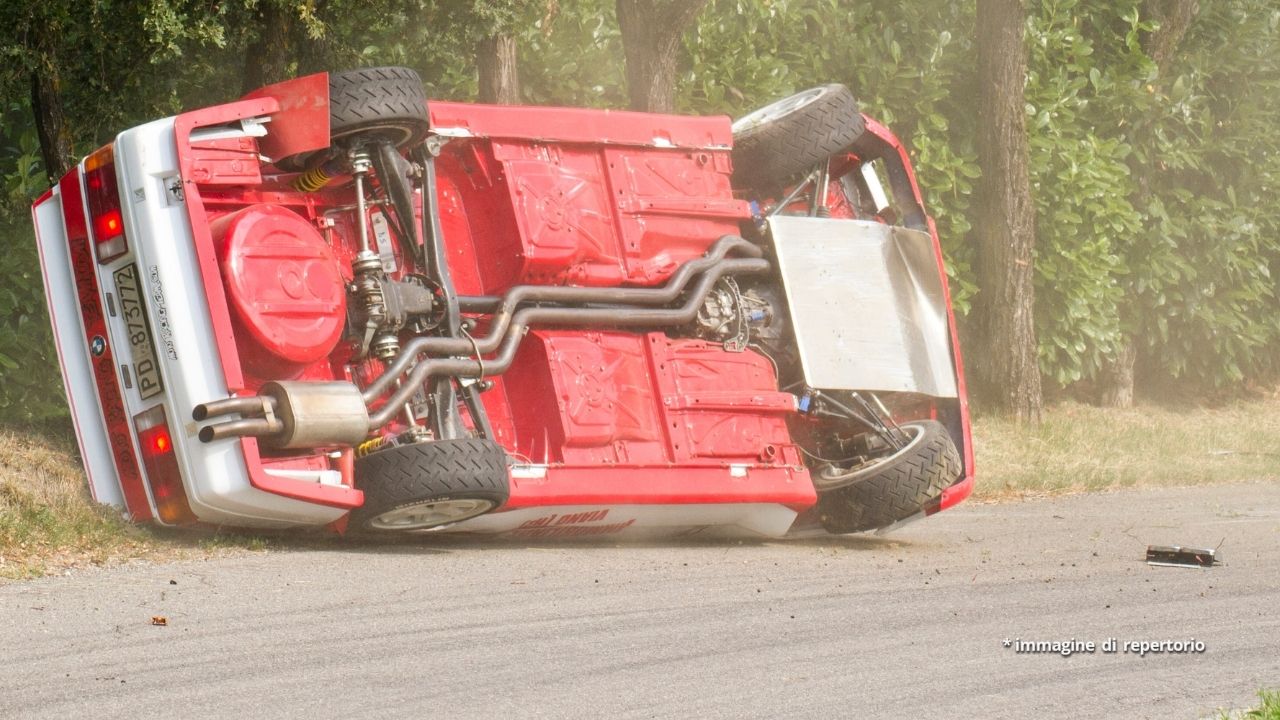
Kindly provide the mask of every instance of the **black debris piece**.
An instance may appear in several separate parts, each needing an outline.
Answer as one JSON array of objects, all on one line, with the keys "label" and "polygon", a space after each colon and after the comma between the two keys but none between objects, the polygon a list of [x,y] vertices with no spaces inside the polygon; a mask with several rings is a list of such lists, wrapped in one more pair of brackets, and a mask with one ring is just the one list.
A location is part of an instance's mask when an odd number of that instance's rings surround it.
[{"label": "black debris piece", "polygon": [[1152,545],[1147,548],[1146,561],[1149,565],[1158,566],[1189,567],[1209,567],[1222,562],[1217,556],[1215,549],[1174,546],[1158,546]]}]

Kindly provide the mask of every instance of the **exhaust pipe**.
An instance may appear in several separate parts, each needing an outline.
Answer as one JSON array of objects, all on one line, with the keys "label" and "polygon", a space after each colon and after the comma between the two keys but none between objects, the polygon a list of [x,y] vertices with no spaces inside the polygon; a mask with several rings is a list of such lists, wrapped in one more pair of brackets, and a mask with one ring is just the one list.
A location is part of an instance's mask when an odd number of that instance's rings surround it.
[{"label": "exhaust pipe", "polygon": [[702,277],[682,306],[674,309],[601,308],[597,309],[569,308],[525,308],[515,313],[496,358],[487,360],[480,358],[445,358],[425,360],[414,367],[406,380],[369,419],[371,432],[390,422],[403,404],[408,401],[421,385],[433,376],[450,375],[475,378],[501,374],[511,366],[520,342],[531,324],[548,325],[605,325],[619,327],[659,327],[685,324],[692,321],[713,287],[723,274],[756,274],[767,272],[772,266],[764,259],[725,260]]},{"label": "exhaust pipe", "polygon": [[236,397],[213,401],[196,405],[192,413],[193,419],[197,421],[203,421],[210,418],[231,414],[238,414],[245,417],[258,417],[270,414],[274,409],[271,398],[259,396],[253,397]]},{"label": "exhaust pipe", "polygon": [[[259,398],[237,398],[232,400],[255,400],[259,408],[268,405],[272,409],[266,416],[228,421],[207,426],[200,430],[199,439],[207,444],[221,438],[242,436],[259,437],[267,447],[278,449],[298,449],[339,446],[354,446],[366,439],[370,426],[367,407],[357,387],[347,382],[313,382],[273,381],[262,385]],[[201,412],[198,406],[193,416]]]},{"label": "exhaust pipe", "polygon": [[[192,416],[198,421],[236,412],[247,417],[201,428],[199,438],[206,443],[226,437],[248,436],[261,438],[264,445],[282,450],[357,445],[373,432],[390,422],[429,379],[444,376],[480,378],[504,373],[513,362],[520,343],[531,325],[638,327],[668,327],[691,322],[720,278],[730,274],[761,274],[772,268],[760,248],[740,238],[726,235],[703,258],[684,263],[662,288],[586,288],[551,286],[516,286],[501,297],[488,334],[484,338],[430,337],[411,340],[383,373],[363,390],[348,382],[268,382],[257,397],[227,399],[197,405]],[[526,302],[561,302],[613,304],[617,307],[518,307]],[[676,300],[695,276],[700,276],[683,303],[677,308],[644,308],[635,305],[662,305]],[[373,412],[369,407],[401,380],[397,389]],[[413,364],[425,352],[455,357],[429,358]],[[750,256],[742,259],[723,259],[731,251]],[[494,358],[483,357],[496,351]]]},{"label": "exhaust pipe", "polygon": [[761,258],[763,249],[739,237],[725,236],[713,244],[704,257],[684,263],[661,288],[591,288],[523,285],[512,288],[499,300],[487,335],[474,341],[464,338],[439,337],[419,338],[410,341],[380,375],[367,385],[363,393],[366,402],[372,403],[388,391],[398,378],[423,354],[477,356],[494,352],[504,341],[506,332],[519,305],[528,302],[588,303],[644,305],[663,305],[674,301],[683,291],[693,276],[717,268],[731,251],[752,258]]}]

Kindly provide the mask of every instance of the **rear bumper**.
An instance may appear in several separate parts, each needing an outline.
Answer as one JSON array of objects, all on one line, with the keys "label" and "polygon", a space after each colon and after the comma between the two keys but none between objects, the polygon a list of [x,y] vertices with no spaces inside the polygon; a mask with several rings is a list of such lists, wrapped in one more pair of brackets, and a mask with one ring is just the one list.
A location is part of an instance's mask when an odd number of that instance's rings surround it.
[{"label": "rear bumper", "polygon": [[[49,315],[66,395],[91,494],[97,502],[125,508],[125,498],[115,463],[98,392],[91,352],[92,336],[86,331],[68,239],[69,232],[64,221],[63,188],[66,182],[50,190],[33,205],[33,219]],[[71,184],[76,194],[71,200],[74,207],[81,207],[78,182]],[[143,517],[150,517],[150,503],[148,499]]]},{"label": "rear bumper", "polygon": [[[163,403],[184,487],[191,509],[202,523],[264,527],[328,524],[340,518],[348,508],[297,499],[259,488],[254,481],[254,473],[303,495],[334,482],[336,473],[275,475],[250,460],[241,441],[200,443],[190,413],[195,404],[229,395],[218,355],[213,321],[198,264],[191,222],[182,195],[171,190],[179,177],[173,118],[130,129],[116,140],[116,173],[124,198],[122,213],[130,252],[104,265],[96,262],[90,241],[79,168],[66,176],[55,190],[37,202],[33,210],[47,298],[67,396],[93,496],[97,501],[121,507],[135,521],[154,520],[156,515],[131,418],[158,403]],[[113,271],[132,263],[137,266],[165,390],[161,397],[145,400],[127,379],[131,362],[126,331],[115,307]]]}]

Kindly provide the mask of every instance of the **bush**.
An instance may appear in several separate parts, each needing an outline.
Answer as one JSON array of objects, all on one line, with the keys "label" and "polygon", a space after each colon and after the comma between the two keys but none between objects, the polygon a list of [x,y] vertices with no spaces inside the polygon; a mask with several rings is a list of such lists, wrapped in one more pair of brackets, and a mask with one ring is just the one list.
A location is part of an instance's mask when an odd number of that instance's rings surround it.
[{"label": "bush", "polygon": [[34,129],[21,122],[29,111],[24,101],[9,104],[0,123],[0,187],[4,188],[4,202],[0,203],[0,247],[4,248],[4,262],[0,264],[0,422],[27,422],[65,415],[67,411],[47,314],[39,263],[28,209],[29,203],[45,189],[44,174]]}]

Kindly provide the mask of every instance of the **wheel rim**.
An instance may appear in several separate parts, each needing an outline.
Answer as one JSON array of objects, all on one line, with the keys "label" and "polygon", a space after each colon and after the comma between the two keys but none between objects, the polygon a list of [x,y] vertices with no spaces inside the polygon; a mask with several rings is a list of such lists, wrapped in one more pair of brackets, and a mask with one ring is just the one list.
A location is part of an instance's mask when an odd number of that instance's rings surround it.
[{"label": "wheel rim", "polygon": [[910,434],[910,438],[906,445],[892,453],[881,457],[878,461],[869,463],[859,467],[835,473],[831,466],[824,467],[817,473],[817,477],[813,479],[814,485],[820,489],[833,489],[850,484],[852,479],[862,475],[867,471],[879,466],[904,454],[913,448],[926,435],[920,426],[911,424],[905,424],[900,426],[903,431]]},{"label": "wheel rim", "polygon": [[401,123],[393,122],[381,123],[375,122],[356,128],[351,128],[331,137],[331,143],[336,143],[341,140],[364,135],[386,139],[398,148],[402,147],[421,132],[424,134],[426,124],[424,120],[423,127],[408,127]]},{"label": "wheel rim", "polygon": [[465,499],[430,500],[399,507],[381,514],[371,519],[368,524],[371,529],[395,531],[421,530],[455,523],[478,516],[494,508],[496,504],[491,499]]},{"label": "wheel rim", "polygon": [[750,113],[734,121],[731,127],[732,132],[736,135],[744,131],[760,126],[792,112],[811,103],[827,90],[821,86],[796,94],[773,103]]}]

